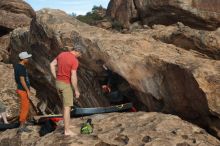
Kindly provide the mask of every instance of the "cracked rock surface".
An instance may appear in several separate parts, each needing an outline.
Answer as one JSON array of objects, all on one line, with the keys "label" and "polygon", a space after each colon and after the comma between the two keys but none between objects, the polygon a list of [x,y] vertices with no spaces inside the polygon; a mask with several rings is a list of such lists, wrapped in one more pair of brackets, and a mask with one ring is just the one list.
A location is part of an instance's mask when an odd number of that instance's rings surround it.
[{"label": "cracked rock surface", "polygon": [[[102,115],[96,115],[89,117],[83,120],[81,119],[71,119],[71,125],[75,127],[70,129],[79,135],[72,137],[66,137],[62,135],[63,130],[62,126],[58,127],[57,130],[43,137],[39,137],[37,134],[38,128],[36,127],[29,127],[33,129],[33,131],[30,135],[23,134],[19,137],[15,137],[15,130],[8,130],[1,134],[0,141],[0,145],[4,146],[13,144],[13,146],[23,145],[50,146],[125,146],[123,145],[130,146],[189,146],[219,146],[220,142],[215,138],[211,136],[206,132],[202,129],[196,126],[184,121],[179,118],[175,116],[156,113],[148,113],[140,112],[136,113],[114,113]],[[92,118],[94,126],[94,132],[90,135],[82,135],[79,133],[81,124],[88,118]]]}]

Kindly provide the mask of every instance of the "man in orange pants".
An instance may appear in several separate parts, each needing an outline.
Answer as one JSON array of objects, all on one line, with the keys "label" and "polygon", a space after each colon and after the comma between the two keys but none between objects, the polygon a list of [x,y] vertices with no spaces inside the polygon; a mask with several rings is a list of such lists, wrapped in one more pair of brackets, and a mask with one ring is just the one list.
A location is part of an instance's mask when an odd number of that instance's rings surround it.
[{"label": "man in orange pants", "polygon": [[27,63],[28,65],[29,60],[28,59],[33,55],[26,53],[28,52],[21,52],[19,55],[20,62],[14,67],[15,80],[17,84],[17,93],[20,98],[21,103],[19,119],[20,125],[20,129],[19,127],[18,133],[25,132],[31,132],[31,130],[27,128],[27,127],[26,123],[30,105],[29,106],[30,88],[30,83],[26,67]]}]

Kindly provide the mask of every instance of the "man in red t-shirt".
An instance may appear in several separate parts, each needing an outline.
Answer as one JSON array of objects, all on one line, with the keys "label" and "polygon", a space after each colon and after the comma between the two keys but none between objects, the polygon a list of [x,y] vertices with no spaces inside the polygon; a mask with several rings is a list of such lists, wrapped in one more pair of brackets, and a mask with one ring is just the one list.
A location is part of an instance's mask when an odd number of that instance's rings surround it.
[{"label": "man in red t-shirt", "polygon": [[[79,98],[80,94],[77,83],[77,69],[79,65],[78,60],[77,58],[81,56],[80,50],[78,49],[73,50],[73,48],[71,47],[66,46],[65,49],[70,50],[68,51],[60,53],[51,63],[50,66],[51,71],[53,75],[56,79],[56,87],[60,96],[61,98],[62,96],[63,104],[64,128],[64,134],[73,136],[76,135],[76,134],[71,131],[70,128],[69,124],[70,122],[70,116],[71,106],[73,106],[73,89],[75,92],[75,97],[78,98]],[[71,85],[72,83],[72,87]]]}]

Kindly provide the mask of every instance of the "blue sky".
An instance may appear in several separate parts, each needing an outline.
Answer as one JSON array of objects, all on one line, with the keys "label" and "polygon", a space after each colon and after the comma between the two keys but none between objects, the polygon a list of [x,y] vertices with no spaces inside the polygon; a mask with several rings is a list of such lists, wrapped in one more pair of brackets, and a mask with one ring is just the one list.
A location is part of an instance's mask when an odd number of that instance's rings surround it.
[{"label": "blue sky", "polygon": [[93,6],[96,5],[98,6],[101,5],[106,8],[109,2],[109,0],[24,0],[27,2],[36,10],[39,10],[43,8],[47,8],[60,9],[64,11],[69,14],[71,14],[73,12],[77,14],[77,15],[82,14],[84,15],[85,14],[92,9]]}]

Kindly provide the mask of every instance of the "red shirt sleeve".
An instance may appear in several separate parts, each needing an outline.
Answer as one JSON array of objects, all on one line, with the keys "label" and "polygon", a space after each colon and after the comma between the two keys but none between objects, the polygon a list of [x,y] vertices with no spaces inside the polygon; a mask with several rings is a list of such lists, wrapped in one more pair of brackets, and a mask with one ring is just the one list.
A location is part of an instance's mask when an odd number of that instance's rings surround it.
[{"label": "red shirt sleeve", "polygon": [[71,69],[73,70],[77,70],[79,65],[78,60],[76,59],[74,59],[72,65]]}]

